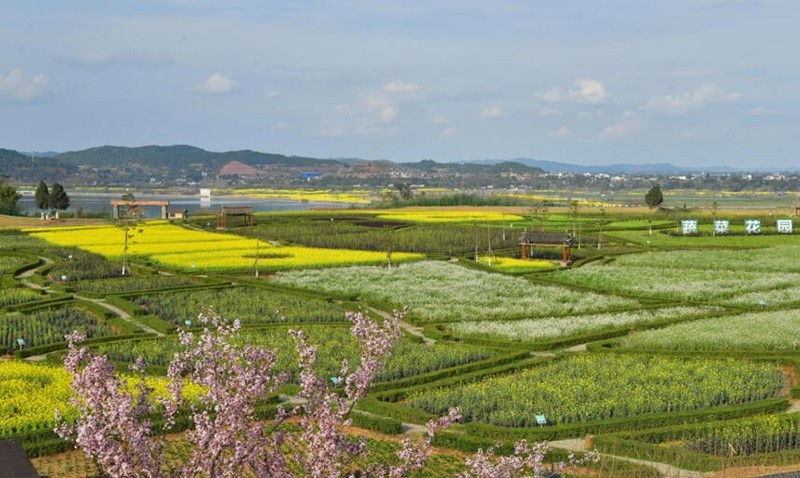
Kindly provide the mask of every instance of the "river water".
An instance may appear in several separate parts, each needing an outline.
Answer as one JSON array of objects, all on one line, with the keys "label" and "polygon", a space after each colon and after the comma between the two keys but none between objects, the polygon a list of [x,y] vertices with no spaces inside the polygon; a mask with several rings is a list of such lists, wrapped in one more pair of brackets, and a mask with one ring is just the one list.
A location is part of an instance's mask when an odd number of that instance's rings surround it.
[{"label": "river water", "polygon": [[[190,216],[199,209],[209,210],[218,210],[220,206],[251,206],[255,212],[274,211],[299,211],[320,208],[332,209],[347,207],[345,203],[312,202],[305,202],[274,198],[220,197],[205,198],[201,200],[200,196],[174,195],[137,194],[135,199],[153,201],[170,201],[169,210],[188,210]],[[67,212],[74,212],[81,208],[84,213],[103,213],[110,217],[112,212],[111,201],[120,199],[120,194],[83,193],[69,192],[71,205]],[[36,209],[34,198],[24,194],[18,203],[19,210],[30,215],[38,215],[40,211]],[[145,207],[148,218],[157,218],[159,214],[159,207]]]}]

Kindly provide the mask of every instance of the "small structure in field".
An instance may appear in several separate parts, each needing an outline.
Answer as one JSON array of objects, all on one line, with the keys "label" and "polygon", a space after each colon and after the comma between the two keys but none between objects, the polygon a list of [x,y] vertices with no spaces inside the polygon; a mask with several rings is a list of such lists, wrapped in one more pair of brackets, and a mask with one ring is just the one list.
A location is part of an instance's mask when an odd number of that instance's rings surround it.
[{"label": "small structure in field", "polygon": [[131,201],[123,200],[115,200],[111,202],[114,220],[129,216],[133,213],[135,215],[144,214],[144,207],[153,206],[160,208],[159,219],[168,219],[167,209],[171,202],[167,201],[143,201],[135,200]]},{"label": "small structure in field", "polygon": [[182,219],[188,219],[189,214],[187,209],[170,209],[167,213],[167,217],[169,220]]},{"label": "small structure in field", "polygon": [[217,215],[218,223],[218,228],[228,228],[230,218],[241,218],[244,226],[253,226],[253,210],[251,206],[221,206]]},{"label": "small structure in field", "polygon": [[521,254],[521,259],[531,259],[532,252],[535,247],[542,247],[561,248],[562,254],[561,265],[566,267],[571,261],[571,252],[572,236],[568,233],[547,232],[525,231],[520,238]]},{"label": "small structure in field", "polygon": [[18,441],[14,440],[0,440],[0,476],[7,478],[40,478],[39,474],[27,456],[24,450]]}]

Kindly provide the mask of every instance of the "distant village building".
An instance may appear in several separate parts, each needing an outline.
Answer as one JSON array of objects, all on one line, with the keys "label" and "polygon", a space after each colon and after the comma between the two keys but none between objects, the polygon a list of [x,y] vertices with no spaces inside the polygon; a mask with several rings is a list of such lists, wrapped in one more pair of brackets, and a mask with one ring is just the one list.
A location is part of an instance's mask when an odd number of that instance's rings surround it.
[{"label": "distant village building", "polygon": [[202,188],[199,190],[199,194],[201,198],[211,198],[212,194],[212,189],[208,188]]},{"label": "distant village building", "polygon": [[163,219],[168,219],[167,209],[169,205],[169,201],[137,201],[116,200],[111,202],[113,219],[118,219],[129,216],[133,213],[138,216],[146,216],[145,211],[145,207],[155,207],[159,208],[158,218]]},{"label": "distant village building", "polygon": [[188,219],[189,214],[187,209],[169,209],[167,213],[167,219],[171,220],[180,219]]},{"label": "distant village building", "polygon": [[218,176],[229,176],[252,177],[256,177],[265,175],[265,172],[256,168],[238,161],[231,161],[222,166],[219,172]]}]

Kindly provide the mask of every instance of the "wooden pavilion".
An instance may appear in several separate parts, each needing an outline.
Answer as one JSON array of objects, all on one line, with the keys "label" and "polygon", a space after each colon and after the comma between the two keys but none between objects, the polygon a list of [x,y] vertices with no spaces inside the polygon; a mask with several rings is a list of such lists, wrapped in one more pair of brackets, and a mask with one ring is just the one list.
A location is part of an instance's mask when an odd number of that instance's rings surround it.
[{"label": "wooden pavilion", "polygon": [[242,218],[245,226],[253,226],[253,210],[251,206],[221,206],[217,215],[218,223],[218,228],[227,228],[229,224],[229,218]]},{"label": "wooden pavilion", "polygon": [[521,256],[522,259],[530,259],[534,248],[539,247],[549,247],[553,248],[557,247],[561,248],[562,254],[561,262],[562,266],[568,265],[571,261],[571,253],[572,237],[569,233],[547,232],[525,231],[520,238]]}]

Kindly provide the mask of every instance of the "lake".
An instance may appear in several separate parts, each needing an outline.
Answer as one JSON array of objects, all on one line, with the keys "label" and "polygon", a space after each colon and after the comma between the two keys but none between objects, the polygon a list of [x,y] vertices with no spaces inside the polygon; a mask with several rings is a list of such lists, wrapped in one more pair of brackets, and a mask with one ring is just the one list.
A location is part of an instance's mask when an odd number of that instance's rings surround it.
[{"label": "lake", "polygon": [[[343,203],[317,202],[303,202],[286,199],[268,198],[227,197],[223,196],[202,199],[198,196],[176,195],[136,194],[136,198],[140,200],[157,201],[170,201],[169,209],[188,210],[190,215],[198,209],[208,209],[217,210],[221,206],[251,206],[255,212],[274,211],[300,211],[315,208],[327,208],[331,209],[348,207]],[[104,213],[110,217],[112,210],[110,201],[120,199],[120,194],[87,193],[69,192],[71,206],[68,211],[73,212],[81,208],[84,213]],[[20,210],[30,215],[38,215],[40,211],[36,208],[33,196],[23,195],[18,204]],[[158,207],[146,207],[147,217],[158,217]]]}]

